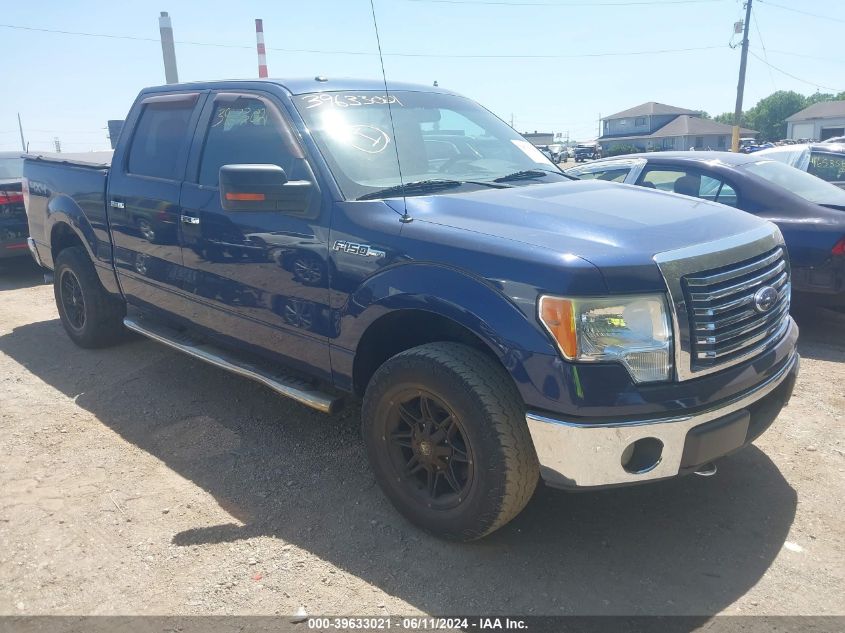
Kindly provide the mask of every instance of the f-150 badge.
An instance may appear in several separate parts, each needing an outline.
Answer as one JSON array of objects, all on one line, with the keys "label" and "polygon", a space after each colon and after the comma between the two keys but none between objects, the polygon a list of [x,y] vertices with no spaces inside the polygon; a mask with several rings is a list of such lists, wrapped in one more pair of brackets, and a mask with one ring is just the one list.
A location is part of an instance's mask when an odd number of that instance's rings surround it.
[{"label": "f-150 badge", "polygon": [[383,258],[385,257],[385,252],[380,250],[374,249],[368,245],[355,243],[344,240],[336,240],[333,245],[333,250],[366,257]]}]

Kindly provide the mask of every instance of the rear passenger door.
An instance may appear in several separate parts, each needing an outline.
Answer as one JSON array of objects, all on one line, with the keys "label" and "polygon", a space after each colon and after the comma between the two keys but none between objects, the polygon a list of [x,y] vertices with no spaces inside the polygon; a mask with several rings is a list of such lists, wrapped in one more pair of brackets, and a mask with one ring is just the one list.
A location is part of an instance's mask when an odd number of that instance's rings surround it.
[{"label": "rear passenger door", "polygon": [[183,92],[147,96],[134,109],[125,126],[133,131],[122,151],[115,156],[110,173],[107,199],[108,213],[114,248],[114,260],[121,287],[129,302],[143,307],[183,315],[186,306],[181,290],[183,269],[179,237],[179,227],[181,218],[180,197],[188,152],[205,94],[201,92]]}]

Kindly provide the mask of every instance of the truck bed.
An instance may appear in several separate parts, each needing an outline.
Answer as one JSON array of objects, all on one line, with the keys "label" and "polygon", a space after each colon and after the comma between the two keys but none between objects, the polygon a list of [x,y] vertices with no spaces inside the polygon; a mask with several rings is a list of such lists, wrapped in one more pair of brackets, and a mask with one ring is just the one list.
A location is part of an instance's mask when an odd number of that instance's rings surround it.
[{"label": "truck bed", "polygon": [[50,233],[57,221],[63,219],[71,225],[79,227],[96,263],[103,248],[109,252],[103,260],[110,261],[111,244],[108,237],[105,199],[108,170],[111,159],[111,152],[93,152],[84,154],[25,154],[24,174],[27,181],[29,195],[27,213],[31,238],[35,241],[44,266],[53,268]]}]

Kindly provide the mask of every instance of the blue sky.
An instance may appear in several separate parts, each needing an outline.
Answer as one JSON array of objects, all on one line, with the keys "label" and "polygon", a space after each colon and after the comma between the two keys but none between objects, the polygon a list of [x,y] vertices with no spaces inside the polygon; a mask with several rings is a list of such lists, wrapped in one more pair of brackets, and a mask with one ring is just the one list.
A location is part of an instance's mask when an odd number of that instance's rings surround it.
[{"label": "blue sky", "polygon": [[[734,23],[743,12],[740,0],[375,0],[388,77],[395,80],[441,84],[477,100],[522,131],[568,131],[575,140],[595,137],[599,117],[651,100],[716,113],[733,110],[740,50],[729,48]],[[0,58],[2,65],[0,112],[0,150],[19,149],[16,112],[20,112],[31,149],[51,149],[54,135],[61,139],[65,152],[107,148],[106,119],[123,118],[139,88],[165,82],[158,35],[158,12],[167,9],[173,20],[180,80],[256,77],[254,18],[264,18],[270,76],[381,76],[369,0],[237,0],[160,0],[156,3],[88,0],[5,1],[0,15]],[[845,57],[841,49],[843,23],[842,0],[756,0],[750,38],[752,51],[794,79],[750,56],[745,107],[779,88],[805,93],[845,90]],[[126,36],[139,39],[116,39],[7,28],[11,26]],[[660,49],[677,52],[637,54]]]}]

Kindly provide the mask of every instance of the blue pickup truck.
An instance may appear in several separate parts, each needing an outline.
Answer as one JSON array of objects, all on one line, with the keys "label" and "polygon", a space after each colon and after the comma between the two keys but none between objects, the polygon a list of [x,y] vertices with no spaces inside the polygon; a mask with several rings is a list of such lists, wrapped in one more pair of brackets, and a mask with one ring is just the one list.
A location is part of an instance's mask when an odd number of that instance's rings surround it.
[{"label": "blue pickup truck", "polygon": [[714,460],[747,445],[767,429],[790,398],[798,370],[797,329],[790,316],[790,266],[781,235],[775,225],[729,207],[654,190],[567,177],[505,123],[469,99],[439,88],[317,78],[180,84],[144,89],[135,101],[109,165],[29,155],[24,164],[24,189],[33,257],[53,274],[57,310],[68,335],[83,348],[119,343],[128,329],[222,368],[253,379],[310,407],[333,413],[345,399],[361,400],[362,436],[376,479],[395,507],[415,524],[444,537],[468,541],[493,532],[521,512],[541,478],[552,487],[591,489],[715,472]]}]

